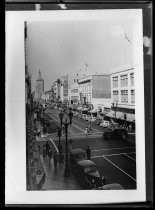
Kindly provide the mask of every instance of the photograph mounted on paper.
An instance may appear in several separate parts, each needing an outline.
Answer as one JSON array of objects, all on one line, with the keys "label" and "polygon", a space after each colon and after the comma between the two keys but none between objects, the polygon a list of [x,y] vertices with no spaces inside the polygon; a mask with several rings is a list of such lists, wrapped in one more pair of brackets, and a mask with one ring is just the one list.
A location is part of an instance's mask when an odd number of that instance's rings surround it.
[{"label": "photograph mounted on paper", "polygon": [[26,166],[27,190],[121,190],[137,190],[138,174],[142,173],[137,170],[137,166],[141,152],[137,149],[141,143],[139,136],[140,131],[139,126],[141,112],[139,106],[141,92],[139,86],[143,80],[143,65],[142,54],[140,51],[142,44],[136,41],[143,34],[137,35],[137,26],[134,15],[131,12],[106,10],[106,18],[81,20],[81,19],[38,21],[24,21],[25,61],[25,77],[26,131]]}]

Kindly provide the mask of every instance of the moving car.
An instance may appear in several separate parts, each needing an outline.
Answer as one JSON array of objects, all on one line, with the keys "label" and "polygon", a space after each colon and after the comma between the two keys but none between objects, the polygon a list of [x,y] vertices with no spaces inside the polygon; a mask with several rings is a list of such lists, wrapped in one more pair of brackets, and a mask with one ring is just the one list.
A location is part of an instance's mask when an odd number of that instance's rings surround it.
[{"label": "moving car", "polygon": [[100,124],[102,121],[102,119],[96,119],[93,123],[93,124],[97,125],[101,125]]},{"label": "moving car", "polygon": [[82,160],[85,160],[86,159],[86,155],[85,151],[80,148],[76,149],[72,149],[70,152],[70,161],[73,172],[76,168],[77,164],[77,162],[78,162]]},{"label": "moving car", "polygon": [[128,136],[127,130],[125,129],[120,128],[116,128],[112,130],[107,130],[107,131],[103,133],[103,136],[105,140],[116,139],[121,139],[125,140]]},{"label": "moving car", "polygon": [[88,121],[92,123],[97,119],[97,118],[98,117],[91,116],[90,120]]},{"label": "moving car", "polygon": [[89,121],[90,117],[90,115],[86,115],[85,118],[86,121]]},{"label": "moving car", "polygon": [[100,124],[100,126],[104,127],[105,128],[109,127],[110,126],[110,122],[108,121],[103,120]]},{"label": "moving car", "polygon": [[100,175],[99,171],[96,165],[93,161],[89,160],[82,160],[77,163],[77,165],[76,169],[75,174],[77,178],[79,183],[83,189],[102,189],[102,188],[104,185],[109,183],[108,179],[105,177]]}]

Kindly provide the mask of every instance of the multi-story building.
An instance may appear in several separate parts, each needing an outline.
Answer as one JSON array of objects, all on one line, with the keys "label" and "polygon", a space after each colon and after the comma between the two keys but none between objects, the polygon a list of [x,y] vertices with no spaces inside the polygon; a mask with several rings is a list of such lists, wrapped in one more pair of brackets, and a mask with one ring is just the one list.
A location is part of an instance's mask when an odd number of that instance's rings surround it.
[{"label": "multi-story building", "polygon": [[39,69],[38,75],[38,79],[36,80],[35,95],[35,100],[39,101],[40,99],[41,101],[42,95],[43,91],[44,93],[44,81],[41,77],[41,72]]},{"label": "multi-story building", "polygon": [[92,75],[84,77],[78,80],[79,88],[79,95],[81,103],[83,104],[87,103],[88,104],[92,104],[94,108],[98,109],[100,111],[105,111],[110,109],[111,107],[111,90],[110,79],[110,75],[108,74],[95,74],[97,75]]},{"label": "multi-story building", "polygon": [[116,69],[115,69],[111,75],[111,96],[112,110],[110,114],[109,112],[109,116],[113,117],[113,118],[125,120],[131,122],[133,122],[135,119],[134,115],[135,113],[135,96],[134,77],[134,67],[132,66],[124,68]]},{"label": "multi-story building", "polygon": [[75,104],[79,103],[80,99],[79,88],[79,84],[75,82],[71,84],[70,87],[69,101],[71,104]]}]

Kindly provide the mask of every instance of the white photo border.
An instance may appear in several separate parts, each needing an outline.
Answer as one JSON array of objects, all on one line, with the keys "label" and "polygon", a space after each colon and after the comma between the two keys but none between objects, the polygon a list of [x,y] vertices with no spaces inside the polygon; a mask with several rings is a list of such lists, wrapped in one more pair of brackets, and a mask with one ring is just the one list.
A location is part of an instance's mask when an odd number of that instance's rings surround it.
[{"label": "white photo border", "polygon": [[[5,203],[8,204],[103,204],[139,202],[146,202],[145,169],[145,133],[144,110],[144,76],[143,53],[143,34],[142,9],[116,9],[114,10],[110,9],[108,10],[92,10],[48,11],[7,11],[6,14],[6,92],[6,158],[5,195]],[[97,191],[26,191],[26,143],[25,100],[25,60],[24,37],[24,21],[56,21],[79,20],[104,20],[109,18],[110,14],[122,16],[126,15],[126,17],[135,19],[134,36],[134,57],[136,61],[135,79],[136,101],[135,108],[136,128],[136,159],[137,165],[136,169],[137,179],[137,190]]]}]

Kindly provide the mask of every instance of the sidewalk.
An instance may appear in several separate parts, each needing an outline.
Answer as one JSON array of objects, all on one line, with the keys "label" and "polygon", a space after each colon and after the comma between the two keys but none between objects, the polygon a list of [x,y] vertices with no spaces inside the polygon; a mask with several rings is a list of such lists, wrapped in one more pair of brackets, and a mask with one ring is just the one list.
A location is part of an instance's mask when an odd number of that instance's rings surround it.
[{"label": "sidewalk", "polygon": [[58,162],[57,169],[54,168],[53,157],[51,161],[48,160],[48,157],[43,157],[43,155],[40,155],[41,160],[44,170],[46,176],[44,184],[41,190],[81,190],[81,188],[77,182],[76,179],[72,174],[68,177],[64,177],[65,162],[61,163]]}]

